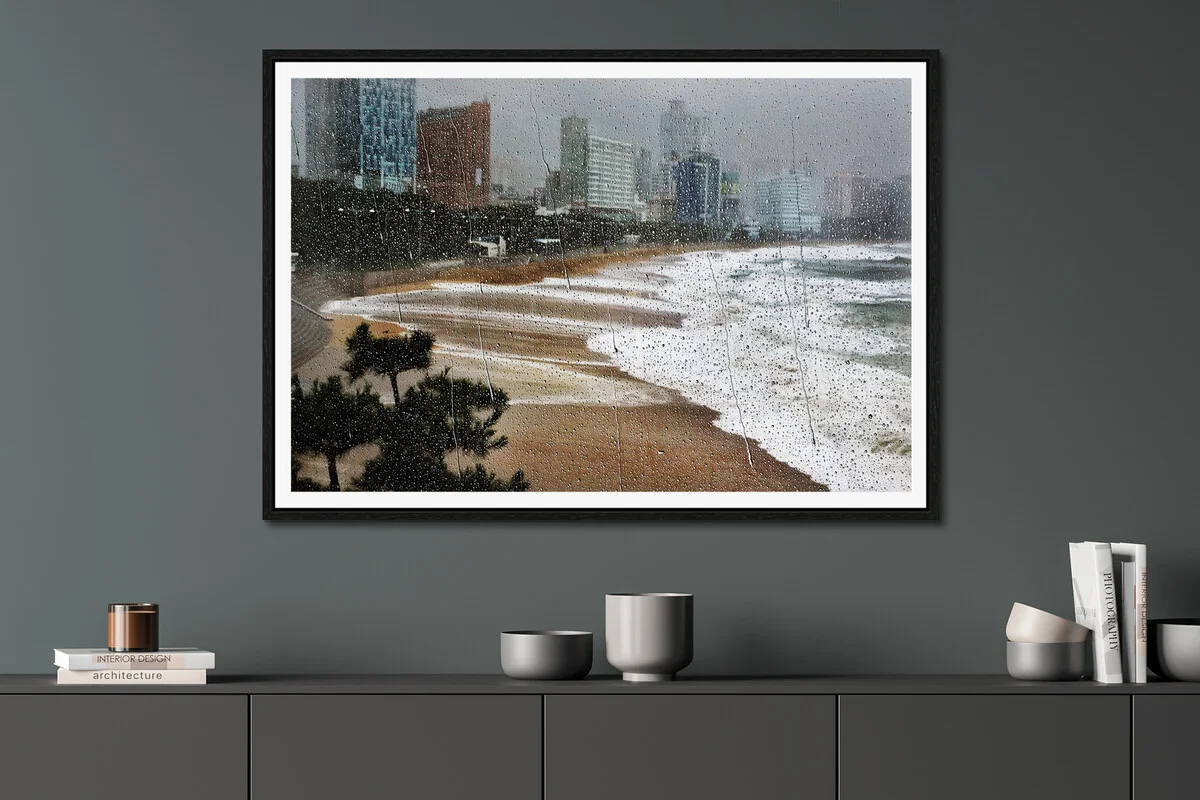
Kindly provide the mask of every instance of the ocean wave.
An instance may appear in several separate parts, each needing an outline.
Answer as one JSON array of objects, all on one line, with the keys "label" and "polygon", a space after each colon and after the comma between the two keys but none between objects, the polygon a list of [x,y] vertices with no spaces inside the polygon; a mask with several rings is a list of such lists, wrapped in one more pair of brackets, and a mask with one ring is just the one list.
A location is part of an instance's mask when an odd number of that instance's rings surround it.
[{"label": "ocean wave", "polygon": [[[628,374],[677,391],[692,401],[718,411],[717,427],[755,440],[772,455],[839,491],[905,491],[911,486],[911,378],[894,367],[911,359],[911,329],[905,314],[899,320],[865,321],[860,306],[911,302],[911,290],[897,291],[896,280],[830,276],[807,268],[808,261],[873,262],[891,260],[899,248],[893,246],[835,245],[802,248],[792,247],[694,253],[669,264],[655,264],[657,273],[670,279],[656,287],[659,297],[685,316],[681,328],[623,326],[588,338],[588,347],[611,357]],[[626,288],[637,288],[634,274]]]}]

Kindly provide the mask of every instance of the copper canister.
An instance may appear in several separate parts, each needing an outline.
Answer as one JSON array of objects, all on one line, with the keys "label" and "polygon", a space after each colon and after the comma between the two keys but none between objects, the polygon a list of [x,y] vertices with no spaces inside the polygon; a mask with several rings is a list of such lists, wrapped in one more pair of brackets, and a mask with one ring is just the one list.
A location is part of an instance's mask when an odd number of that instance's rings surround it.
[{"label": "copper canister", "polygon": [[159,624],[158,605],[151,603],[120,603],[108,605],[108,647],[111,652],[149,652],[158,650],[158,638]]}]

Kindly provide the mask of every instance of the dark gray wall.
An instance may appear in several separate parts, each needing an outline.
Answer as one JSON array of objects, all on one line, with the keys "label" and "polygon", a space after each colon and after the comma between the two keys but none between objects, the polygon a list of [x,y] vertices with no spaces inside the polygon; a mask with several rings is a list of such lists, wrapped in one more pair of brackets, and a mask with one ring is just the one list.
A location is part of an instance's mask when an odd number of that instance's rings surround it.
[{"label": "dark gray wall", "polygon": [[[1194,22],[1165,4],[861,2],[609,3],[611,11],[573,20],[574,5],[555,2],[326,2],[280,3],[6,3],[0,30],[0,375],[0,671],[47,671],[52,647],[103,644],[105,603],[149,599],[163,604],[165,642],[213,647],[224,671],[496,671],[501,628],[569,626],[603,630],[603,592],[671,589],[697,592],[697,672],[1002,671],[1004,617],[1015,599],[1069,614],[1068,540],[1146,540],[1152,549],[1154,614],[1200,614],[1200,555],[1193,516],[1200,425],[1196,418],[1197,186]],[[944,521],[938,524],[824,523],[264,524],[260,518],[261,49],[292,47],[547,47],[937,48],[944,56]]]}]

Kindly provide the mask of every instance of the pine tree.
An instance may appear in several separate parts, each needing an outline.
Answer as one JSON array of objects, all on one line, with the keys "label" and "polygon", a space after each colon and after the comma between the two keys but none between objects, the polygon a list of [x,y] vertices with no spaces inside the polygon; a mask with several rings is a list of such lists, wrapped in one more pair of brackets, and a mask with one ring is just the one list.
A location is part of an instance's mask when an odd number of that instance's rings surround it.
[{"label": "pine tree", "polygon": [[430,364],[430,355],[434,341],[432,336],[422,331],[416,331],[404,336],[386,336],[378,337],[372,334],[368,323],[362,322],[345,342],[351,358],[343,366],[351,381],[355,381],[370,373],[388,377],[393,392],[394,404],[399,405],[401,399],[397,379],[400,373],[414,369],[427,369]]},{"label": "pine tree", "polygon": [[[366,464],[363,476],[356,481],[356,488],[368,491],[527,491],[530,485],[520,469],[506,481],[479,464],[461,464],[463,456],[480,458],[507,445],[507,437],[497,434],[496,426],[508,405],[507,395],[500,389],[489,390],[482,382],[449,378],[448,369],[439,374],[427,377],[408,390],[400,403],[382,413],[379,422],[380,455]],[[452,467],[447,465],[447,456],[455,459]]]},{"label": "pine tree", "polygon": [[305,393],[298,377],[292,376],[292,452],[304,452],[322,455],[326,458],[329,477],[329,490],[340,491],[340,483],[337,468],[337,459],[353,448],[373,441],[377,431],[381,406],[379,396],[368,386],[354,392],[345,392],[340,376],[331,376],[323,382],[313,380],[311,392]]}]

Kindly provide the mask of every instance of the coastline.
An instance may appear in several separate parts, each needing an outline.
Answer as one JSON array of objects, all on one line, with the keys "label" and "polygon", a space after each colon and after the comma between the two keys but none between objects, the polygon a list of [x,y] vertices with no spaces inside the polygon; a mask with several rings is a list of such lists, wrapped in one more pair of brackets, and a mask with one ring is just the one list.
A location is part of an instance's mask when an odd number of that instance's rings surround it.
[{"label": "coastline", "polygon": [[[378,313],[379,294],[395,295],[396,314],[356,313],[353,300],[331,304],[333,335],[329,346],[295,371],[304,382],[341,372],[346,336],[365,318],[376,334],[399,334],[415,328],[431,333],[436,341],[431,371],[449,367],[456,376],[491,382],[510,396],[510,406],[497,427],[510,443],[481,462],[503,478],[522,468],[535,491],[825,491],[825,486],[766,452],[754,442],[715,427],[716,411],[690,401],[674,391],[633,377],[617,368],[605,354],[588,349],[586,339],[616,322],[622,325],[680,327],[682,315],[653,307],[653,302],[605,305],[601,296],[626,293],[584,278],[622,269],[649,270],[697,248],[675,247],[602,254],[568,260],[568,274],[598,302],[574,302],[560,291],[532,297],[487,288],[531,284],[546,279],[553,289],[566,290],[558,260],[504,267],[486,266],[451,267],[431,279],[426,276],[370,292]],[[355,449],[340,461],[344,486],[361,471],[363,463],[374,455],[374,446]],[[302,475],[325,484],[324,464],[316,459],[302,459]],[[373,386],[389,404],[392,394],[384,379],[370,378]],[[421,378],[419,372],[400,375],[401,391]]]},{"label": "coastline", "polygon": [[536,283],[544,279],[573,279],[595,274],[609,267],[632,264],[709,250],[755,249],[745,244],[721,242],[711,242],[702,244],[656,245],[636,245],[619,247],[609,252],[595,252],[560,256],[548,255],[522,263],[490,264],[464,264],[440,267],[418,267],[393,271],[394,275],[404,279],[389,283],[387,273],[372,273],[383,277],[383,283],[368,287],[365,293],[372,295],[426,288],[436,283],[482,283],[486,285],[518,285]]}]

